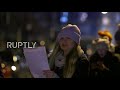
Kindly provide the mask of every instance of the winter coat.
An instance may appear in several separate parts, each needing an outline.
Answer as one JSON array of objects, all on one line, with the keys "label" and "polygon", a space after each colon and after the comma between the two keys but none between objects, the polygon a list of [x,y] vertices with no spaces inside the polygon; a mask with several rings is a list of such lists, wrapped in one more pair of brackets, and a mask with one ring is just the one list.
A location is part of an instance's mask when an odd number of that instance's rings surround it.
[{"label": "winter coat", "polygon": [[[75,71],[72,77],[73,78],[77,78],[84,79],[88,78],[89,72],[89,63],[87,58],[85,54],[83,55],[79,58],[78,59],[76,63]],[[63,67],[61,68],[56,67],[52,70],[61,78],[63,78]]]},{"label": "winter coat", "polygon": [[[102,59],[96,51],[90,58],[90,78],[105,78],[103,79],[110,78],[120,78],[120,63],[118,58],[111,52],[107,51],[106,55],[105,55]],[[98,68],[99,65],[97,63],[98,61],[103,63],[106,68],[102,69],[99,67]],[[95,65],[95,66],[94,70],[93,67],[92,69],[93,65]]]}]

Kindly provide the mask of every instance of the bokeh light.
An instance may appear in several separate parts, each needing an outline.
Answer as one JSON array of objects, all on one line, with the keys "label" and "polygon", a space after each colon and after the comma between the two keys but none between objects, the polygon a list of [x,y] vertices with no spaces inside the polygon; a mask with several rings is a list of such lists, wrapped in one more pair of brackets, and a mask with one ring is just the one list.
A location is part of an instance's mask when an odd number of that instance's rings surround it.
[{"label": "bokeh light", "polygon": [[18,58],[17,60],[17,56],[13,56],[13,61],[16,62],[17,62]]},{"label": "bokeh light", "polygon": [[107,14],[109,12],[100,12],[103,14]]},{"label": "bokeh light", "polygon": [[16,71],[16,66],[11,66],[11,69],[14,71]]}]

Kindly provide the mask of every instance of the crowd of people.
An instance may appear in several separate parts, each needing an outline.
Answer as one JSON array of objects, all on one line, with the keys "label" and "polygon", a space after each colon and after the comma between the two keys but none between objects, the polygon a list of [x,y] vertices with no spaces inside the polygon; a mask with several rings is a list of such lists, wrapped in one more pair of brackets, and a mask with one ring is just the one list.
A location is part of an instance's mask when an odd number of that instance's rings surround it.
[{"label": "crowd of people", "polygon": [[[118,25],[118,29],[114,37],[113,36],[110,32],[109,30],[102,30],[98,31],[98,36],[99,36],[96,40],[92,40],[94,41],[94,53],[88,58],[81,47],[80,43],[81,37],[81,33],[79,28],[75,25],[68,24],[67,26],[63,27],[59,34],[58,34],[55,47],[53,50],[53,51],[49,57],[49,63],[51,70],[47,70],[43,71],[45,76],[48,78],[82,78],[80,79],[89,78],[96,78],[100,79],[102,78],[107,79],[120,78],[120,24]],[[113,44],[112,41],[113,37],[114,39],[115,37],[116,45]]]},{"label": "crowd of people", "polygon": [[[100,79],[102,78],[106,79],[108,78],[110,79],[115,78],[119,79],[120,77],[120,24],[118,24],[118,29],[113,37],[109,30],[102,30],[98,31],[98,38],[92,41],[94,46],[92,53],[89,57],[88,59],[88,57],[84,50],[82,49],[81,44],[81,32],[77,25],[67,24],[69,25],[67,25],[61,29],[56,38],[56,44],[52,52],[48,53],[49,55],[48,60],[50,68],[50,70],[44,70],[43,72],[47,79],[48,78],[79,78],[83,79],[90,78],[96,78]],[[0,77],[3,78],[4,78],[3,71],[0,71]],[[112,42],[113,38],[114,38],[116,42],[115,46]]]}]

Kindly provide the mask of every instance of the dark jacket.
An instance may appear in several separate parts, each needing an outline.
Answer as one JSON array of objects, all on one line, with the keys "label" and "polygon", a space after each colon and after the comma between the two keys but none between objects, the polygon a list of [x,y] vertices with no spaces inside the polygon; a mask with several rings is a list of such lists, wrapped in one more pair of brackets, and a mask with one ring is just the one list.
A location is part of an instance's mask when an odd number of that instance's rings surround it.
[{"label": "dark jacket", "polygon": [[[76,68],[74,73],[72,77],[73,78],[79,78],[84,79],[88,78],[89,68],[88,70],[89,66],[89,63],[87,58],[85,54],[79,58],[76,63]],[[61,78],[63,78],[63,66],[61,69],[56,67],[54,70],[55,73]]]},{"label": "dark jacket", "polygon": [[120,54],[120,46],[115,46],[115,53]]},{"label": "dark jacket", "polygon": [[0,78],[4,78],[2,71],[0,71]]},{"label": "dark jacket", "polygon": [[115,53],[116,53],[120,54],[120,45],[117,43],[120,42],[120,32],[119,28],[116,32],[114,37],[117,44],[115,47]]},{"label": "dark jacket", "polygon": [[[0,65],[0,78],[4,78],[2,71],[2,67]],[[0,64],[1,64],[1,63],[0,62]]]},{"label": "dark jacket", "polygon": [[[117,78],[115,77],[120,78],[119,74],[120,76],[120,64],[119,59],[115,56],[114,55],[114,54],[108,51],[106,55],[105,55],[102,59],[96,51],[95,54],[93,54],[90,58],[90,78]],[[91,69],[92,62],[93,63],[95,63],[97,65],[96,63],[98,63],[96,62],[100,60],[104,62],[102,63],[109,69],[100,70],[99,68],[93,69]]]}]

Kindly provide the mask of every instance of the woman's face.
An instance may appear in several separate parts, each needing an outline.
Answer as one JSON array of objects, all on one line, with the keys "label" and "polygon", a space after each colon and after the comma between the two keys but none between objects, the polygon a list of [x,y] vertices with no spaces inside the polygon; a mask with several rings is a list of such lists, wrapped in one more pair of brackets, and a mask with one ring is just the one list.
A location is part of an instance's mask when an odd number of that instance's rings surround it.
[{"label": "woman's face", "polygon": [[75,42],[71,39],[68,37],[62,37],[59,42],[60,48],[64,51],[68,51],[72,49],[75,45]]},{"label": "woman's face", "polygon": [[104,43],[99,43],[96,48],[98,53],[101,57],[104,57],[105,56],[108,49],[107,50],[107,45]]}]

